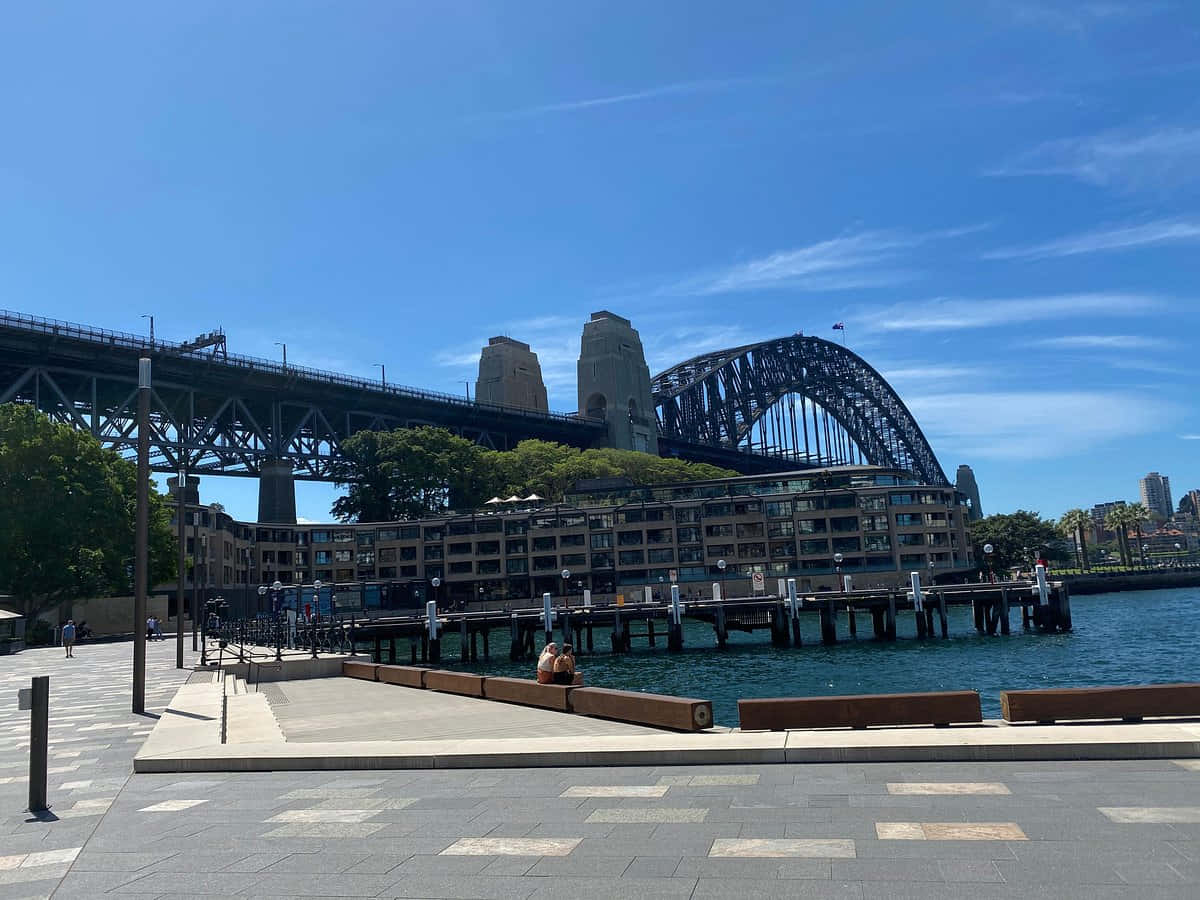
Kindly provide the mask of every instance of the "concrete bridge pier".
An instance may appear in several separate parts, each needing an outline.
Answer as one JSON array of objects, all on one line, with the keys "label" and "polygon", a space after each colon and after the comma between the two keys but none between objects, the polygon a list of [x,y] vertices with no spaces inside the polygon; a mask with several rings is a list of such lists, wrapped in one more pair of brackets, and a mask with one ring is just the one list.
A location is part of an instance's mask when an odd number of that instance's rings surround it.
[{"label": "concrete bridge pier", "polygon": [[259,487],[258,522],[276,524],[296,524],[295,480],[291,463],[286,460],[275,459],[263,461],[260,465],[259,474]]}]

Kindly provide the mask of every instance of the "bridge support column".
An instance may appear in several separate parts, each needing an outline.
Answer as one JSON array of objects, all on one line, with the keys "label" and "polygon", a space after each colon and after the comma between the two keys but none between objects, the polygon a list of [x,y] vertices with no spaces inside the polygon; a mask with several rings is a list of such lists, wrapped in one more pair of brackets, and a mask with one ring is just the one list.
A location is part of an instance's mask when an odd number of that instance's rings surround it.
[{"label": "bridge support column", "polygon": [[291,463],[285,460],[265,460],[260,464],[259,487],[258,522],[263,523],[296,524],[295,482]]},{"label": "bridge support column", "polygon": [[888,606],[886,612],[885,638],[890,641],[896,640],[896,594],[890,593],[888,600]]},{"label": "bridge support column", "polygon": [[727,648],[728,631],[726,624],[726,614],[724,605],[720,605],[716,609],[714,625],[714,630],[717,644],[717,648],[723,650]]}]

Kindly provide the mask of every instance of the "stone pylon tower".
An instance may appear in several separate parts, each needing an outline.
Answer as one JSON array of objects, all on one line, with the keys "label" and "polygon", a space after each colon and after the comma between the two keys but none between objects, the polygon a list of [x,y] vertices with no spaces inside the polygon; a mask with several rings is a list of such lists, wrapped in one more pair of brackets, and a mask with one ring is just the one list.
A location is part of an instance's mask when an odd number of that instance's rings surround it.
[{"label": "stone pylon tower", "polygon": [[476,401],[530,409],[544,412],[548,411],[547,391],[544,384],[538,358],[528,344],[507,337],[500,336],[490,338],[487,346],[482,349],[476,386]]},{"label": "stone pylon tower", "polygon": [[640,337],[629,321],[608,311],[593,312],[583,331],[577,376],[578,408],[579,415],[606,420],[608,427],[608,446],[657,454],[657,428],[649,374]]},{"label": "stone pylon tower", "polygon": [[981,506],[979,490],[973,471],[970,466],[963,464],[957,468],[955,487],[957,491],[965,495],[971,502],[971,510],[968,516],[969,521],[973,521],[983,517]]}]

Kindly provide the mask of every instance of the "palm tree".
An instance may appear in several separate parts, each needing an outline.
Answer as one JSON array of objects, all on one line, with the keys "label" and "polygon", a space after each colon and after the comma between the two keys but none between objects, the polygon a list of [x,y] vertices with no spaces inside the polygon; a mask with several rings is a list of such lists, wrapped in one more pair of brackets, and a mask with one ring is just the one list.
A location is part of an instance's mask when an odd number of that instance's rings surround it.
[{"label": "palm tree", "polygon": [[1145,565],[1146,561],[1144,552],[1140,551],[1143,544],[1143,538],[1142,525],[1150,519],[1151,515],[1149,509],[1141,503],[1135,503],[1127,507],[1130,524],[1136,527],[1138,549],[1142,554],[1142,564]]},{"label": "palm tree", "polygon": [[1118,540],[1118,546],[1123,566],[1130,567],[1130,563],[1128,543],[1128,526],[1131,522],[1127,515],[1128,506],[1117,506],[1109,510],[1105,517],[1104,523],[1106,528],[1114,532]]},{"label": "palm tree", "polygon": [[1060,530],[1065,536],[1075,538],[1077,553],[1080,560],[1081,571],[1085,571],[1089,568],[1086,544],[1086,530],[1092,526],[1091,515],[1080,508],[1068,510],[1061,518],[1058,524]]}]

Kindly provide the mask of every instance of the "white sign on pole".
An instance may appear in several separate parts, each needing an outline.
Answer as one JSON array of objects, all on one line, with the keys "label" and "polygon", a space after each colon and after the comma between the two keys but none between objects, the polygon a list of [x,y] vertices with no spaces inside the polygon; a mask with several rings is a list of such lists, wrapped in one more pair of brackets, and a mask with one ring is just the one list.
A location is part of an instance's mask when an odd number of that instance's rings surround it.
[{"label": "white sign on pole", "polygon": [[677,581],[678,576],[677,574],[677,570],[673,569],[669,569],[669,581],[673,582]]},{"label": "white sign on pole", "polygon": [[584,607],[591,607],[591,589],[584,589],[583,593]]},{"label": "white sign on pole", "polygon": [[653,602],[653,594],[652,589],[648,584],[644,589],[644,599],[645,603],[649,604]]},{"label": "white sign on pole", "polygon": [[1048,595],[1048,586],[1045,566],[1038,564],[1035,569],[1036,573],[1037,585],[1036,590],[1039,598],[1038,605],[1043,606],[1048,605],[1049,596]]},{"label": "white sign on pole", "polygon": [[722,596],[721,587],[720,583],[714,582],[712,585],[712,595],[714,600],[718,601],[722,600]]},{"label": "white sign on pole", "polygon": [[798,607],[799,603],[797,593],[796,580],[790,577],[787,581],[787,593],[791,615],[795,619],[798,615]]},{"label": "white sign on pole", "polygon": [[916,571],[910,572],[912,590],[911,595],[915,610],[919,612],[923,610],[923,599],[921,590],[920,573]]},{"label": "white sign on pole", "polygon": [[764,575],[760,572],[756,572],[752,574],[752,587],[754,592],[760,592],[764,590],[765,582]]},{"label": "white sign on pole", "polygon": [[671,601],[672,617],[675,625],[680,625],[682,620],[682,610],[680,600],[680,593],[678,584],[671,584]]},{"label": "white sign on pole", "polygon": [[426,603],[427,626],[430,641],[438,638],[439,628],[439,622],[437,616],[436,602],[431,600]]}]

